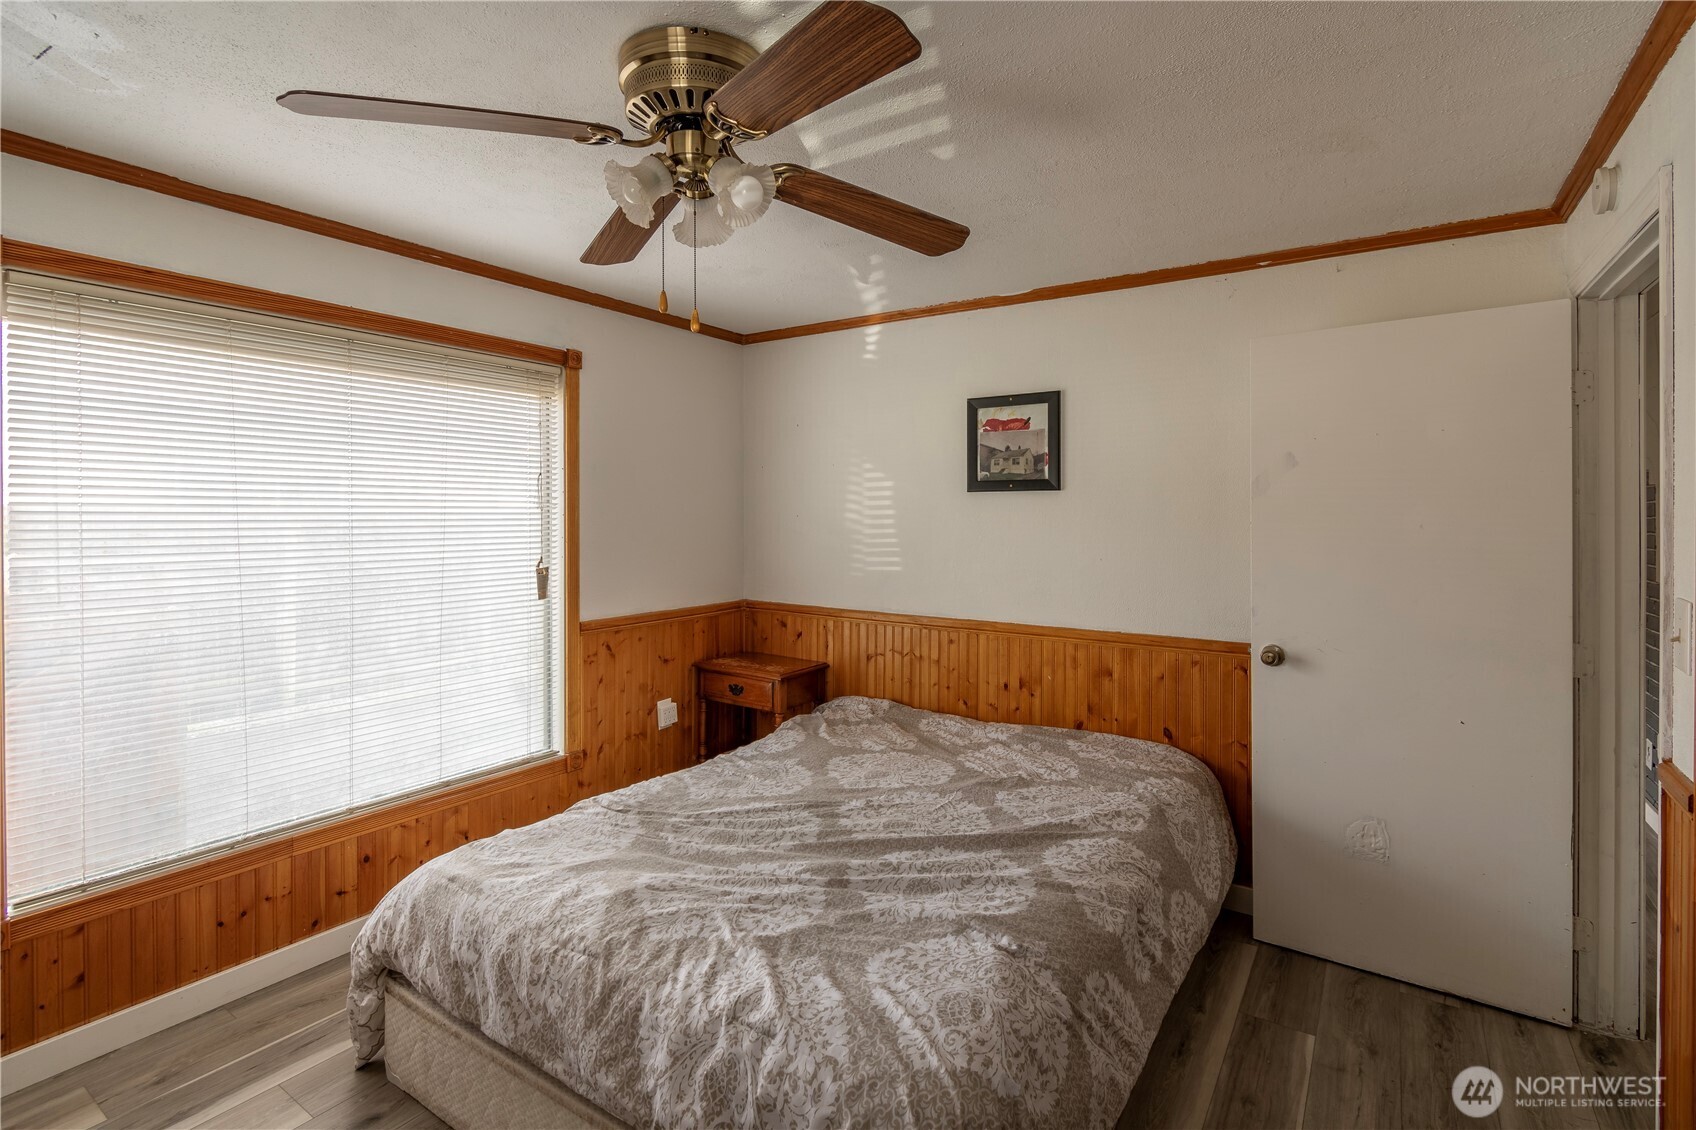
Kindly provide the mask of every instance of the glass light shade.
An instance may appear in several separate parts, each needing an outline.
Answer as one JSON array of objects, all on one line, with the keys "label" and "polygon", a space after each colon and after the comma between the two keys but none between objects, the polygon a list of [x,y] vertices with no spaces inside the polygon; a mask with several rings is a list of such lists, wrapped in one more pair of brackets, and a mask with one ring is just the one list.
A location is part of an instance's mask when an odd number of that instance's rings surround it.
[{"label": "glass light shade", "polygon": [[625,166],[610,160],[604,170],[606,183],[609,194],[629,221],[639,227],[646,228],[652,221],[654,204],[673,189],[672,173],[658,156],[648,155],[633,166]]},{"label": "glass light shade", "polygon": [[728,196],[729,200],[739,209],[746,211],[758,206],[766,199],[764,188],[756,178],[748,175],[741,175],[732,183]]},{"label": "glass light shade", "polygon": [[710,206],[701,201],[688,201],[685,209],[679,209],[680,217],[672,228],[675,237],[682,245],[694,248],[718,246],[728,240],[732,232],[715,207]]},{"label": "glass light shade", "polygon": [[708,185],[713,193],[717,211],[728,227],[735,229],[752,224],[764,214],[775,197],[776,178],[770,166],[748,164],[731,158],[726,158],[716,162],[708,176]]}]

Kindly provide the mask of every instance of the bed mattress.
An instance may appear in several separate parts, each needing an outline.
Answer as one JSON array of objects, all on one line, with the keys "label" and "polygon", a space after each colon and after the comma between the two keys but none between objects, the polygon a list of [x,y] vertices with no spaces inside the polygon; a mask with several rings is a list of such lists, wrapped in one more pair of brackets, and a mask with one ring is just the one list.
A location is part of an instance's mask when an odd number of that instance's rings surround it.
[{"label": "bed mattress", "polygon": [[634,1126],[736,1125],[989,1127],[1111,1125],[1123,1108],[1162,1017],[1226,895],[1236,851],[1219,786],[1202,763],[1170,747],[1093,733],[977,722],[865,698],[842,698],[789,722],[765,739],[706,764],[583,801],[557,817],[468,845],[424,865],[389,892],[355,942],[349,1010],[359,1056],[369,1060],[384,1046],[386,974],[397,974],[438,1007],[616,1119]]}]

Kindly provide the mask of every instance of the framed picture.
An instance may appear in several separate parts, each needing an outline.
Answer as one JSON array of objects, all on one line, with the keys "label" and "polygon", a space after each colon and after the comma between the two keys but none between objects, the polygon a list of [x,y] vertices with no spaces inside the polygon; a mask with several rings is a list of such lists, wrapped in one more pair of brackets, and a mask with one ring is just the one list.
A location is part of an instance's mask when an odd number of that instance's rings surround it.
[{"label": "framed picture", "polygon": [[970,398],[967,407],[967,491],[1061,490],[1061,424],[1060,391],[1037,393]]}]

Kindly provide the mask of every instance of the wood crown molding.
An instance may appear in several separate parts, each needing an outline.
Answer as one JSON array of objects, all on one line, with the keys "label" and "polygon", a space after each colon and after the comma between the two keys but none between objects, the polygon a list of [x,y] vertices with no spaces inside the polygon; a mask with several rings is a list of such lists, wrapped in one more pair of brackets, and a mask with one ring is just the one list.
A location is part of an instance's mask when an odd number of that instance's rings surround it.
[{"label": "wood crown molding", "polygon": [[1538,209],[1479,219],[1454,222],[1360,238],[1044,287],[1009,295],[999,295],[889,311],[746,334],[742,342],[748,345],[904,321],[1145,287],[1395,248],[1556,224],[1561,220],[1551,209]]},{"label": "wood crown molding", "polygon": [[924,318],[1129,289],[1408,246],[1565,223],[1594,176],[1615,147],[1696,17],[1696,0],[1664,0],[1550,207],[1278,251],[1033,289],[1017,294],[971,299],[744,334],[742,344],[754,344]]},{"label": "wood crown molding", "polygon": [[368,332],[378,333],[575,369],[582,367],[582,354],[576,350],[564,350],[315,300],[8,239],[0,241],[0,266],[114,286]]},{"label": "wood crown molding", "polygon": [[402,823],[435,809],[463,804],[513,788],[559,780],[563,775],[564,758],[555,756],[534,764],[480,778],[453,787],[424,794],[385,807],[281,835],[257,844],[217,855],[198,862],[12,917],[6,923],[6,945],[66,928],[118,910],[147,903],[172,892],[222,879],[271,861],[279,860]]},{"label": "wood crown molding", "polygon": [[[688,320],[599,293],[542,278],[290,208],[179,179],[163,173],[0,128],[0,152],[246,216],[599,308],[688,331]],[[739,344],[742,334],[703,323],[701,334]]]},{"label": "wood crown molding", "polygon": [[1619,142],[1667,63],[1696,19],[1696,0],[1663,0],[1651,23],[1567,177],[1557,193],[1552,209],[1563,222],[1568,219],[1587,190],[1597,169],[1601,168]]},{"label": "wood crown molding", "polygon": [[[1308,246],[1037,288],[1011,295],[989,296],[747,333],[703,324],[701,333],[742,346],[938,316],[1136,288],[1415,245],[1563,223],[1570,216],[1593,175],[1614,148],[1696,17],[1696,0],[1664,0],[1550,207]],[[577,302],[686,330],[688,321],[609,296],[533,276],[292,209],[181,180],[162,173],[7,130],[0,130],[0,152],[141,188]]]}]

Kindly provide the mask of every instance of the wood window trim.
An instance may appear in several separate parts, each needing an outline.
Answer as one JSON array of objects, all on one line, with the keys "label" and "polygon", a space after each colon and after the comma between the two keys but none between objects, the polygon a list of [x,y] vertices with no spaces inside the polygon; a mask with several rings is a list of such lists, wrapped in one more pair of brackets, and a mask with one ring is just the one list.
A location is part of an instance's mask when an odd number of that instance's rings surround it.
[{"label": "wood window trim", "polygon": [[567,370],[582,368],[582,353],[306,298],[47,246],[7,239],[0,243],[0,266],[265,314],[558,366]]},{"label": "wood window trim", "polygon": [[408,822],[437,809],[465,804],[510,788],[539,783],[561,776],[565,757],[555,756],[531,765],[499,771],[446,789],[434,791],[343,819],[318,824],[131,882],[91,893],[10,918],[6,923],[6,946],[34,937],[62,930],[115,911],[147,903],[173,892],[193,887],[394,825]]},{"label": "wood window trim", "polygon": [[[583,760],[585,712],[580,612],[580,406],[582,355],[578,350],[556,348],[14,240],[0,240],[0,268],[22,270],[315,323],[559,366],[563,373],[562,406],[565,450],[563,651],[566,741],[564,755],[515,769],[500,769],[454,786],[405,799],[393,805],[281,834],[274,838],[24,914],[10,915],[0,901],[0,947],[100,914],[149,901],[162,891],[207,881],[404,820],[434,808],[461,803],[548,777],[563,776]],[[4,892],[5,845],[4,764],[0,758],[0,896]],[[0,592],[0,652],[4,646],[4,598]],[[4,694],[4,670],[0,663],[0,702]]]},{"label": "wood window trim", "polygon": [[[302,211],[188,181],[161,172],[9,130],[0,130],[0,152],[332,239],[648,321],[689,332],[689,320],[628,301],[499,266]],[[741,333],[702,323],[700,334],[739,343]]]}]

